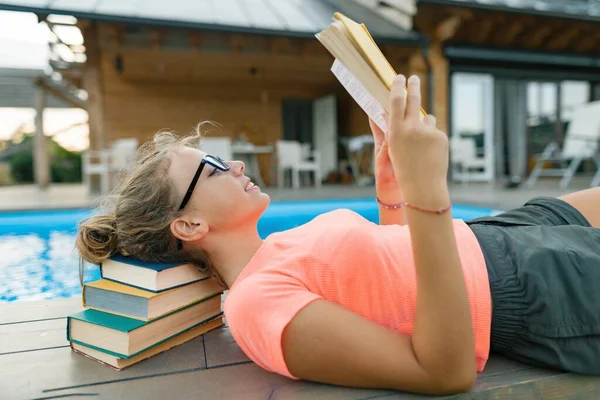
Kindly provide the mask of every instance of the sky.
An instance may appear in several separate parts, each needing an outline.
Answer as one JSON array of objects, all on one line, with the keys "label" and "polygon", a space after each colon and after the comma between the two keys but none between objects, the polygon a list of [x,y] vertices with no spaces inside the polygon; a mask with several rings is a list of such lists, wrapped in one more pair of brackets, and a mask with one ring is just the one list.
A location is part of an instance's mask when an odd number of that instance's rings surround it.
[{"label": "sky", "polygon": [[[0,11],[0,68],[25,68],[44,69],[48,62],[48,49],[47,44],[52,35],[45,24],[38,24],[35,14]],[[88,147],[89,144],[87,122],[87,114],[84,110],[72,108],[49,109],[44,111],[44,130],[46,135],[53,136],[58,143],[71,150],[80,151]],[[18,126],[25,125],[29,130],[34,131],[35,110],[24,108],[0,108],[0,140],[8,140]],[[61,32],[61,37],[73,43],[82,43],[82,38],[78,32]],[[66,129],[73,125],[79,125],[75,128]],[[16,49],[28,49],[21,51]]]}]

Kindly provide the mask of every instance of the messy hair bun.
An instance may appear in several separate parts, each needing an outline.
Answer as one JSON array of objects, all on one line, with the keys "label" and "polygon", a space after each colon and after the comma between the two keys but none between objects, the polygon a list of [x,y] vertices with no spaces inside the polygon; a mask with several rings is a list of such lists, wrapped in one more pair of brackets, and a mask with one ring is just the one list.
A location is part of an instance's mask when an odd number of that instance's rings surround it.
[{"label": "messy hair bun", "polygon": [[80,222],[76,241],[76,245],[79,250],[81,256],[84,260],[97,265],[117,252],[118,248],[118,237],[116,223],[116,219],[114,214],[108,214],[104,215],[98,215],[90,217]]},{"label": "messy hair bun", "polygon": [[204,270],[211,270],[210,261],[207,255],[199,249],[189,254],[179,249],[170,229],[171,222],[180,214],[177,207],[179,200],[174,194],[172,185],[168,175],[171,151],[181,146],[198,147],[204,124],[200,124],[193,135],[181,138],[169,131],[159,131],[153,139],[143,144],[138,151],[131,170],[121,176],[112,194],[102,200],[99,209],[94,214],[79,223],[76,241],[76,246],[80,256],[80,282],[83,283],[84,261],[98,265],[117,254],[131,256],[143,261],[157,263],[192,262]]}]

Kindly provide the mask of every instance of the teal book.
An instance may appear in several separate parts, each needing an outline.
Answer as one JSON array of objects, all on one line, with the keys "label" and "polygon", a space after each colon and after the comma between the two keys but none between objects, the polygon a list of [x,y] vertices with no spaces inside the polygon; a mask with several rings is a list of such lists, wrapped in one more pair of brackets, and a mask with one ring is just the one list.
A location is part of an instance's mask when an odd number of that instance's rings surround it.
[{"label": "teal book", "polygon": [[100,265],[100,269],[102,278],[114,281],[145,290],[156,292],[160,292],[182,286],[209,278],[210,275],[202,271],[192,263],[156,263],[145,262],[133,257],[117,255],[106,260]]},{"label": "teal book", "polygon": [[88,309],[67,317],[67,340],[71,342],[121,358],[126,359],[133,357],[180,334],[210,321],[222,315],[221,304],[221,292],[174,312],[148,322],[96,310]]}]

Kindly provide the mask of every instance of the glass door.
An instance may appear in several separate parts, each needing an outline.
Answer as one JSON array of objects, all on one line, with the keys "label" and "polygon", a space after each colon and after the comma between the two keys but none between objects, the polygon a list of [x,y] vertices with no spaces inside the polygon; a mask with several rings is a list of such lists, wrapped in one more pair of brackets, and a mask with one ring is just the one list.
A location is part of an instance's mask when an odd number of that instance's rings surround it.
[{"label": "glass door", "polygon": [[594,95],[593,88],[589,82],[583,81],[565,80],[560,82],[556,81],[527,81],[527,129],[529,156],[530,158],[543,152],[544,148],[551,142],[556,142],[560,148],[563,144],[564,137],[575,110],[591,101]]},{"label": "glass door", "polygon": [[460,142],[470,144],[467,149],[474,147],[474,151],[456,152],[453,157],[451,146],[451,168],[452,178],[459,181],[492,181],[494,177],[494,110],[493,106],[494,96],[494,80],[492,75],[469,73],[454,73],[451,78],[451,91],[452,112],[451,119],[450,140],[460,138]]}]

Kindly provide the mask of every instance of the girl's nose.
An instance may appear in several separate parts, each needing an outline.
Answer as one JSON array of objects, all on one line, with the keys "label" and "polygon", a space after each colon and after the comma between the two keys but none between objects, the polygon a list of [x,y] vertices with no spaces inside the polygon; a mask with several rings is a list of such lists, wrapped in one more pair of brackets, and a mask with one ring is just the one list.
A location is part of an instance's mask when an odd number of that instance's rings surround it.
[{"label": "girl's nose", "polygon": [[245,170],[245,166],[244,162],[240,161],[232,161],[230,163],[232,171],[237,175],[241,175],[243,174]]}]

